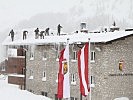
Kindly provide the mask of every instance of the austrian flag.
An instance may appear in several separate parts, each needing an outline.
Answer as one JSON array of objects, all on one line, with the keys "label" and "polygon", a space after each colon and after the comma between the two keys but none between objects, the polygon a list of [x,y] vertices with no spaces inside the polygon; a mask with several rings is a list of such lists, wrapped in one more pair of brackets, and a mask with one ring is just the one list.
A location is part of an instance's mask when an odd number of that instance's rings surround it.
[{"label": "austrian flag", "polygon": [[89,81],[88,76],[88,49],[89,45],[87,42],[84,47],[80,50],[78,52],[78,68],[80,83],[80,91],[83,96],[87,96],[89,91],[89,86],[88,88],[89,83],[88,79]]},{"label": "austrian flag", "polygon": [[58,81],[58,85],[57,96],[59,98],[70,98],[70,90],[69,75],[69,45],[68,43],[65,49],[64,49],[60,52],[59,65]]}]

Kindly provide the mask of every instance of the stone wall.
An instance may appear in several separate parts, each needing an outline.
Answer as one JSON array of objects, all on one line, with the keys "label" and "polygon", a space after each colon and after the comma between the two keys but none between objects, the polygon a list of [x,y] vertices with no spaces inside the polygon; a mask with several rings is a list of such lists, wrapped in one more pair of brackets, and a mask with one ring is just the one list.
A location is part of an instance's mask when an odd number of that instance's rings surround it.
[{"label": "stone wall", "polygon": [[[133,38],[132,36],[121,40],[115,41],[101,46],[102,50],[99,52],[97,50],[96,54],[96,58],[95,63],[91,64],[92,69],[92,73],[95,77],[95,86],[96,87],[92,88],[92,100],[112,100],[117,97],[127,97],[131,100],[133,99],[133,74],[132,76],[133,71],[132,66],[133,68]],[[123,71],[120,71],[119,68],[119,61],[122,60],[124,61],[124,66]]]},{"label": "stone wall", "polygon": [[[95,51],[95,62],[90,62],[91,66],[91,75],[92,75],[94,79],[93,79],[95,87],[92,87],[92,100],[113,100],[114,98],[127,96],[131,100],[133,99],[133,82],[132,75],[133,71],[132,67],[133,63],[133,36],[126,38],[122,40],[121,39],[116,41],[110,42],[105,44],[101,44],[91,43],[91,51]],[[58,65],[58,61],[56,61],[57,56],[56,58],[57,52],[51,48],[53,48],[52,44],[48,46],[44,45],[46,46],[37,46],[36,45],[34,54],[35,52],[34,60],[30,60],[30,49],[27,53],[27,62],[26,85],[26,89],[36,94],[41,94],[41,91],[46,92],[49,94],[47,96],[51,98],[55,98],[55,94],[57,93],[57,84],[56,80],[57,80]],[[72,51],[77,51],[80,49],[75,44],[74,48],[73,45],[70,45],[70,81],[71,79],[71,74],[75,74],[76,76],[76,85],[72,84],[71,85],[71,97],[74,97],[80,100],[79,83],[78,72],[77,65],[77,61],[72,61]],[[124,61],[124,67],[123,71],[119,71],[119,63],[120,59]],[[45,49],[48,52],[47,59],[43,60],[41,59],[43,58],[42,53]],[[46,73],[46,81],[42,81],[43,75],[43,71],[47,72]],[[82,99],[83,100],[89,100],[89,94],[87,97]],[[99,47],[100,51],[95,48]],[[60,51],[63,47],[63,45],[60,49]],[[33,78],[30,78],[30,76],[33,76]],[[32,71],[32,75],[31,74]]]}]

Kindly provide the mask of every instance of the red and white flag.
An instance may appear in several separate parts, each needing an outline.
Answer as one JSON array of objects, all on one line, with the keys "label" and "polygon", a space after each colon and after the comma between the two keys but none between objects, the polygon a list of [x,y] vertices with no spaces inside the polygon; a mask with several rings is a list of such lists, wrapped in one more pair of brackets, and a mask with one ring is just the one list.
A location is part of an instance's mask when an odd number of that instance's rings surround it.
[{"label": "red and white flag", "polygon": [[89,54],[88,51],[89,53],[88,47],[89,49],[89,45],[87,42],[82,49],[78,51],[78,68],[80,83],[80,91],[83,96],[87,96],[89,91],[90,86],[89,88],[90,85],[89,84],[88,72],[89,74],[88,69],[88,57],[89,59],[88,54]]},{"label": "red and white flag", "polygon": [[58,81],[58,85],[57,96],[59,98],[70,98],[70,90],[69,75],[69,45],[68,43],[65,49],[64,49],[60,52],[59,65]]}]

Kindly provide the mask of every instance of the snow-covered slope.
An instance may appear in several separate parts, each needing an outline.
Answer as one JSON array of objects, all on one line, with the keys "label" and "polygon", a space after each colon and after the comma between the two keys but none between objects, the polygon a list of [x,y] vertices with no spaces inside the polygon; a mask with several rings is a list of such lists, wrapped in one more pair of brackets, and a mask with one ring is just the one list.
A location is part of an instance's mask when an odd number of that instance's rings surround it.
[{"label": "snow-covered slope", "polygon": [[6,77],[2,75],[0,75],[0,100],[51,100],[51,99],[44,96],[38,95],[36,95],[25,90],[20,90],[17,85],[8,84],[7,81],[7,77]]}]

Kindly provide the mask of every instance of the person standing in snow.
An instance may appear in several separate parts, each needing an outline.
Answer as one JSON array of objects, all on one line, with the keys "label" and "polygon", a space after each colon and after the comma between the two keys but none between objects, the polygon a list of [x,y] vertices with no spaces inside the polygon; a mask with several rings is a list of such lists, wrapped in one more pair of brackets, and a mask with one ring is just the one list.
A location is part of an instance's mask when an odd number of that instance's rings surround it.
[{"label": "person standing in snow", "polygon": [[39,28],[38,28],[34,31],[35,33],[35,39],[37,39],[39,34]]},{"label": "person standing in snow", "polygon": [[46,28],[45,32],[45,36],[48,35],[49,37],[49,29],[51,28]]},{"label": "person standing in snow", "polygon": [[9,34],[9,37],[11,34],[11,38],[13,42],[14,40],[14,33],[13,29],[12,29]]},{"label": "person standing in snow", "polygon": [[57,27],[57,35],[61,36],[60,35],[60,33],[62,26],[59,24]]},{"label": "person standing in snow", "polygon": [[23,31],[23,40],[26,39],[26,35],[28,34],[25,34],[29,32],[27,31]]}]

